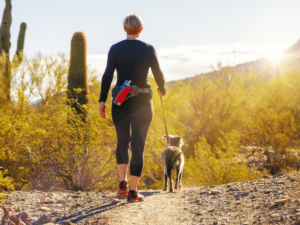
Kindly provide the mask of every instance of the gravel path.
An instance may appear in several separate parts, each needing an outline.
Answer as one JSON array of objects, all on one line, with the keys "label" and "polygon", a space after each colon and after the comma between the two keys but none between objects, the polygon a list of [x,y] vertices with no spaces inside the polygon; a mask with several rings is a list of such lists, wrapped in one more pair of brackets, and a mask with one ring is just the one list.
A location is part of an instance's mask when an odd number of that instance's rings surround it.
[{"label": "gravel path", "polygon": [[[197,224],[202,225],[225,224],[294,224],[300,217],[300,175],[279,175],[275,176],[267,176],[260,180],[206,187],[188,189],[175,193],[169,193],[155,190],[141,191],[146,197],[144,202],[140,203],[128,204],[124,196],[116,197],[116,193],[102,192],[41,192],[37,191],[29,192],[14,192],[6,194],[5,199],[5,206],[8,208],[10,215],[16,215],[24,212],[22,219],[28,224],[36,225],[45,224],[51,225],[58,224],[106,224],[111,225],[120,224],[124,225],[135,224],[160,224],[165,225],[172,224]],[[0,218],[10,218],[4,216],[1,210]]]}]

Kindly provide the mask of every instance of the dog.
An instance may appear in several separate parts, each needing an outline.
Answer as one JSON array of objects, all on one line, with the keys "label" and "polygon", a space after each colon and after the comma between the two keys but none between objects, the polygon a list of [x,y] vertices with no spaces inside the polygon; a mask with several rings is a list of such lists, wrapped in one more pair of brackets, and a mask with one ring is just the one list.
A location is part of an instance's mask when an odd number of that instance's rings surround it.
[{"label": "dog", "polygon": [[[182,189],[182,185],[181,181],[184,163],[184,156],[182,150],[181,152],[181,148],[184,144],[182,139],[180,136],[172,135],[168,135],[169,137],[170,142],[170,146],[165,149],[162,154],[162,161],[164,165],[164,170],[165,168],[164,174],[165,182],[163,191],[167,191],[168,187],[167,180],[169,177],[170,184],[170,188],[169,192],[174,192],[173,185],[171,177],[171,172],[172,170],[176,170],[176,175],[175,190],[180,190]],[[162,137],[163,138],[167,137],[166,136],[166,135]]]}]

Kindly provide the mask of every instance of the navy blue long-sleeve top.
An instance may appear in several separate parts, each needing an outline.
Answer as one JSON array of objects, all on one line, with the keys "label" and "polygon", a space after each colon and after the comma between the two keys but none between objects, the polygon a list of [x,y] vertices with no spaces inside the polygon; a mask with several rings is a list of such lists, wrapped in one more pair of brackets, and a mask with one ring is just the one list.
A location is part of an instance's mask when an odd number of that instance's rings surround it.
[{"label": "navy blue long-sleeve top", "polygon": [[159,65],[155,49],[151,45],[146,43],[139,40],[124,40],[118,43],[117,43],[110,48],[108,55],[107,66],[102,78],[101,88],[101,92],[99,102],[105,102],[112,82],[115,69],[117,70],[117,85],[121,85],[127,80],[132,80],[131,85],[136,85],[141,88],[149,88],[150,86],[148,79],[148,72],[150,67],[157,84],[160,90],[164,90],[165,79]]}]

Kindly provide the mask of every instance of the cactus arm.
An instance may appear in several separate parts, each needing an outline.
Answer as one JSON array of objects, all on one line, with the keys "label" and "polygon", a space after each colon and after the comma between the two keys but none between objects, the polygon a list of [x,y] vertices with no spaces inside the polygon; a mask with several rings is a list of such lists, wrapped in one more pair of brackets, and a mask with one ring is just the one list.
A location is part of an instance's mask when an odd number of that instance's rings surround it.
[{"label": "cactus arm", "polygon": [[18,38],[17,49],[12,62],[12,67],[16,68],[16,67],[20,66],[23,60],[23,52],[25,39],[25,35],[27,26],[26,23],[23,22],[20,27],[19,37]]},{"label": "cactus arm", "polygon": [[9,54],[9,50],[11,45],[10,40],[10,29],[12,21],[11,10],[12,10],[11,1],[12,0],[6,0],[6,6],[4,10],[1,27],[2,48],[7,54]]}]

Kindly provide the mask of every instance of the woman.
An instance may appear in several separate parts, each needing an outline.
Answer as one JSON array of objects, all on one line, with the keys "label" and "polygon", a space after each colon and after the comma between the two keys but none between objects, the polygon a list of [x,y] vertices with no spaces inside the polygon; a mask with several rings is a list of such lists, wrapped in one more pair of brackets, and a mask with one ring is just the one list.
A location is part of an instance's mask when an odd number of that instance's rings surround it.
[{"label": "woman", "polygon": [[[135,202],[144,200],[144,196],[138,193],[137,186],[143,169],[144,157],[144,148],[147,135],[153,116],[153,110],[152,93],[148,79],[148,72],[150,67],[158,87],[159,96],[164,96],[166,93],[164,76],[160,68],[155,50],[152,46],[138,39],[143,29],[143,22],[139,15],[135,14],[130,14],[125,17],[124,24],[124,28],[128,38],[112,46],[109,51],[107,65],[105,72],[102,78],[99,112],[101,117],[105,119],[105,103],[112,80],[115,69],[117,70],[117,86],[122,84],[127,80],[131,80],[131,85],[135,85],[139,87],[139,94],[127,100],[120,106],[112,103],[112,117],[115,127],[118,141],[116,154],[120,180],[118,195],[128,195],[127,202]],[[129,160],[129,153],[128,151],[130,142],[131,144],[132,156],[130,164],[130,190],[128,193],[127,180],[127,172]]]}]

